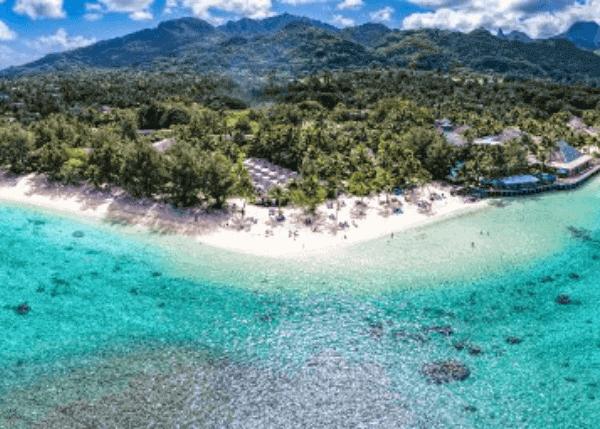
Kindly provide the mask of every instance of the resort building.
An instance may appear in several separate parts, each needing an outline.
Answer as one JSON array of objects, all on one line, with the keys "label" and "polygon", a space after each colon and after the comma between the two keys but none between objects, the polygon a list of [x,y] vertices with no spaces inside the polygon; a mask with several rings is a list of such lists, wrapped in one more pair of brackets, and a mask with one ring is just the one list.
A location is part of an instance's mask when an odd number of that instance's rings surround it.
[{"label": "resort building", "polygon": [[484,145],[498,145],[502,144],[502,142],[498,140],[496,136],[485,136],[487,137],[477,138],[473,140],[473,144]]},{"label": "resort building", "polygon": [[454,127],[453,126],[449,119],[445,118],[440,119],[442,120],[436,120],[434,124],[435,124],[435,128],[441,133],[452,132]]},{"label": "resort building", "polygon": [[460,137],[460,134],[467,129],[470,128],[467,124],[460,127],[454,127],[448,118],[444,118],[440,120],[435,120],[434,125],[435,129],[441,134],[443,134],[447,142],[456,146],[461,147],[467,145],[467,141]]},{"label": "resort building", "polygon": [[557,174],[561,176],[572,177],[578,175],[580,172],[589,168],[594,158],[589,155],[583,154],[579,151],[571,146],[565,140],[559,140],[556,147],[549,155],[546,165],[556,171]]},{"label": "resort building", "polygon": [[495,145],[502,144],[512,139],[520,139],[525,134],[517,128],[510,128],[505,130],[500,134],[496,135],[488,136],[481,138],[474,139],[473,144],[480,144]]},{"label": "resort building", "polygon": [[291,170],[273,164],[264,159],[256,158],[249,158],[244,161],[244,164],[248,170],[256,190],[263,200],[271,187],[278,185],[283,187],[291,180],[295,178],[301,179],[301,175]]}]

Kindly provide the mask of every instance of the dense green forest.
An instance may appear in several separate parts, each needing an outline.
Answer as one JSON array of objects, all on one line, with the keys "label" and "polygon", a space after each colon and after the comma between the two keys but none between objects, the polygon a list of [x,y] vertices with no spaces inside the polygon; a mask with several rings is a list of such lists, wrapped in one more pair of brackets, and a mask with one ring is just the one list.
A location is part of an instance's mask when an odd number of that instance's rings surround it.
[{"label": "dense green forest", "polygon": [[[327,71],[288,83],[269,82],[262,90],[244,91],[229,79],[209,75],[103,71],[68,73],[57,72],[0,80],[0,111],[17,121],[0,125],[0,162],[13,174],[45,173],[50,180],[76,185],[87,182],[100,189],[107,185],[120,186],[136,198],[149,197],[186,207],[207,203],[221,209],[229,196],[241,196],[252,202],[257,195],[243,162],[248,157],[264,158],[272,163],[299,172],[302,178],[269,191],[272,197],[313,209],[326,198],[334,198],[340,191],[359,196],[422,184],[434,180],[445,180],[457,161],[466,161],[458,180],[474,186],[482,179],[529,171],[527,153],[544,158],[560,137],[577,147],[599,145],[598,138],[584,133],[575,135],[565,123],[575,114],[589,126],[600,127],[600,89],[594,84],[561,84],[540,79],[517,80],[496,74],[451,73],[393,68],[371,67],[358,70]],[[459,125],[472,125],[466,136],[471,142],[462,148],[449,143],[433,128],[434,120],[444,117]],[[538,145],[528,137],[493,146],[471,144],[473,138],[501,132],[512,125],[543,140]],[[152,147],[152,143],[171,136],[177,142],[163,154]],[[136,129],[159,129],[151,135],[138,135]],[[110,106],[110,113],[99,112],[99,106]]]}]

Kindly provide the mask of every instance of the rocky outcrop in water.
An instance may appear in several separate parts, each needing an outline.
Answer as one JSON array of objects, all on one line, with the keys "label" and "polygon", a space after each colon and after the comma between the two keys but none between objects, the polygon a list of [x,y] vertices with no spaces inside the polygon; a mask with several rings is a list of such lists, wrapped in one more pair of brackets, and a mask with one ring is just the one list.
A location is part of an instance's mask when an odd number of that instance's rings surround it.
[{"label": "rocky outcrop in water", "polygon": [[436,326],[432,327],[423,328],[426,333],[432,332],[435,332],[443,335],[444,336],[449,336],[453,334],[453,329],[449,326],[441,327],[443,326]]},{"label": "rocky outcrop in water", "polygon": [[421,372],[427,378],[429,382],[439,385],[443,383],[448,383],[454,381],[461,381],[466,379],[470,374],[470,370],[463,364],[457,361],[449,360],[450,361],[436,362],[422,365]]},{"label": "rocky outcrop in water", "polygon": [[422,335],[416,334],[412,334],[406,331],[402,330],[397,330],[392,333],[392,337],[397,340],[409,340],[416,341],[422,343],[423,343],[427,340]]},{"label": "rocky outcrop in water", "polygon": [[510,344],[518,344],[522,342],[522,339],[518,337],[512,336],[510,336],[506,338],[506,342]]}]

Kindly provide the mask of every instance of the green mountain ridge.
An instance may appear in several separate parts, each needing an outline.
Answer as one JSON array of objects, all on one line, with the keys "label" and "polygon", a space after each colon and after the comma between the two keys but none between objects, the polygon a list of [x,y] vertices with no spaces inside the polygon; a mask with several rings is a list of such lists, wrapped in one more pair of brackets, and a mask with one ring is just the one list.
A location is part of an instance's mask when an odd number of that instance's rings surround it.
[{"label": "green mountain ridge", "polygon": [[316,21],[284,14],[281,20],[245,21],[241,24],[216,27],[196,18],[186,18],[163,22],[154,29],[148,29],[74,50],[50,55],[26,65],[0,70],[0,77],[11,77],[77,68],[142,70],[150,72],[176,71],[194,73],[220,73],[242,83],[256,87],[266,74],[285,74],[290,79],[300,78],[326,69],[335,70],[377,66],[386,67],[405,67],[423,70],[439,70],[446,73],[458,67],[475,72],[495,73],[515,78],[547,78],[555,82],[600,81],[600,58],[593,52],[579,49],[570,41],[562,39],[523,41],[502,39],[481,28],[468,33],[437,29],[391,30],[382,25],[370,24],[339,30]]}]

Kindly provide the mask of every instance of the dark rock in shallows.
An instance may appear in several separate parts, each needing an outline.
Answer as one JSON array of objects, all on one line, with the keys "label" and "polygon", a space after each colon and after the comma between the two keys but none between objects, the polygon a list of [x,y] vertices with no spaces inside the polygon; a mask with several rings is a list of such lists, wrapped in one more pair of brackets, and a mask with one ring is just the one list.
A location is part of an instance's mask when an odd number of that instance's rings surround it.
[{"label": "dark rock in shallows", "polygon": [[76,231],[72,233],[72,236],[77,238],[81,238],[84,237],[84,233],[81,231]]},{"label": "dark rock in shallows", "polygon": [[53,283],[57,284],[58,285],[68,285],[68,282],[66,280],[54,277],[52,279]]},{"label": "dark rock in shallows", "polygon": [[370,324],[371,331],[370,332],[370,336],[374,337],[378,339],[382,337],[384,332],[383,331],[383,327],[381,323]]},{"label": "dark rock in shallows", "polygon": [[432,327],[424,328],[424,331],[427,332],[432,331],[436,332],[445,336],[448,336],[453,334],[453,330],[450,326],[444,327],[439,326],[436,326]]},{"label": "dark rock in shallows", "polygon": [[453,344],[454,348],[460,351],[461,350],[462,350],[468,345],[464,342],[458,342]]},{"label": "dark rock in shallows", "polygon": [[439,385],[443,383],[447,383],[453,381],[461,381],[466,379],[470,373],[469,369],[462,363],[455,361],[445,361],[441,362],[436,362],[429,364],[424,364],[421,369],[421,373],[428,378],[429,382]]},{"label": "dark rock in shallows", "polygon": [[392,337],[397,340],[413,340],[418,342],[423,343],[426,341],[424,337],[420,335],[416,334],[411,334],[407,332],[402,330],[399,330],[392,333]]},{"label": "dark rock in shallows", "polygon": [[522,339],[518,337],[512,336],[510,336],[506,338],[506,342],[510,344],[518,344],[522,342]]},{"label": "dark rock in shallows", "polygon": [[470,412],[476,412],[477,410],[477,408],[473,406],[469,405],[464,407],[465,411]]},{"label": "dark rock in shallows", "polygon": [[20,315],[24,315],[28,313],[31,309],[31,307],[26,303],[20,303],[16,308],[17,313]]},{"label": "dark rock in shallows", "polygon": [[567,295],[559,295],[556,300],[557,303],[564,305],[570,304],[571,302],[570,297]]},{"label": "dark rock in shallows", "polygon": [[569,276],[570,278],[575,279],[579,279],[579,275],[576,273],[571,273]]},{"label": "dark rock in shallows", "polygon": [[481,353],[481,349],[477,346],[472,346],[469,350],[469,354],[474,355],[479,355]]}]

